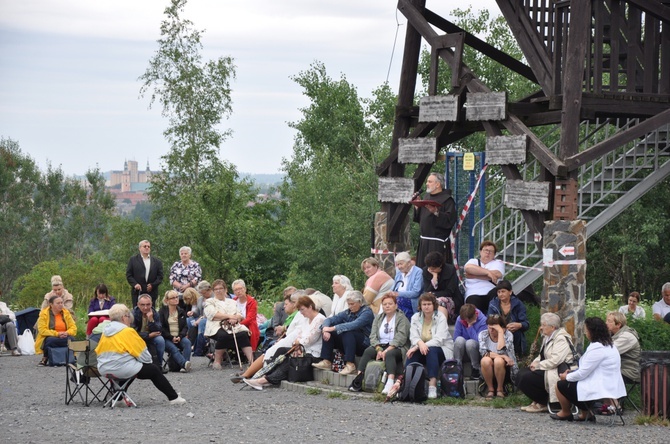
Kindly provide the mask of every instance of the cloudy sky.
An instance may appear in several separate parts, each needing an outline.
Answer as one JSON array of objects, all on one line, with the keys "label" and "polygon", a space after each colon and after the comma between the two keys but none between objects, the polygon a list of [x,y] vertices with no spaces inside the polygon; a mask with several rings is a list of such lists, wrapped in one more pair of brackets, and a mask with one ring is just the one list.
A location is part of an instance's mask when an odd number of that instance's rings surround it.
[{"label": "cloudy sky", "polygon": [[[160,108],[148,109],[148,99],[139,99],[140,77],[154,52],[167,0],[0,0],[0,137],[11,138],[43,168],[49,163],[61,167],[68,174],[80,174],[98,165],[102,171],[122,168],[124,159],[138,160],[141,169],[149,162],[152,169],[158,169],[160,156],[167,152],[168,146],[162,135],[167,123],[160,115]],[[300,87],[290,79],[316,60],[324,63],[331,77],[338,78],[342,72],[363,97],[369,97],[372,90],[388,79],[392,88],[397,91],[406,20],[396,9],[397,3],[392,0],[190,0],[184,14],[199,29],[205,29],[203,55],[208,59],[231,55],[237,67],[237,78],[233,84],[233,114],[222,126],[233,130],[233,136],[221,146],[221,156],[237,165],[239,171],[254,173],[278,173],[282,157],[290,157],[294,134],[286,123],[300,119],[299,108],[307,104]],[[477,9],[485,7],[496,12],[494,0],[472,0],[463,4],[427,0],[427,6],[442,15],[470,3]]]}]

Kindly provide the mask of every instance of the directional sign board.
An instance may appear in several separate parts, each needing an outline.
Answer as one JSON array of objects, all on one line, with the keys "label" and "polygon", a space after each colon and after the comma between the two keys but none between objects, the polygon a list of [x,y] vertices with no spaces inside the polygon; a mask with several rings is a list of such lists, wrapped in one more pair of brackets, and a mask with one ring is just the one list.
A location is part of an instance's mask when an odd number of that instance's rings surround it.
[{"label": "directional sign board", "polygon": [[559,248],[559,253],[564,257],[570,256],[574,256],[575,252],[575,247],[573,246],[563,246],[560,250]]}]

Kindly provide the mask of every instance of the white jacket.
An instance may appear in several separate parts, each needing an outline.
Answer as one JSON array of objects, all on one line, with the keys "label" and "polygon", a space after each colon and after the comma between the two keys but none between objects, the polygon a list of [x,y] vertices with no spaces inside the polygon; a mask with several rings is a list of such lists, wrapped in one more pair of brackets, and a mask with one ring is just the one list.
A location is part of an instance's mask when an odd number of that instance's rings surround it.
[{"label": "white jacket", "polygon": [[577,387],[578,400],[583,401],[596,400],[606,398],[620,398],[626,395],[626,391],[620,370],[620,356],[618,350],[612,346],[604,346],[598,342],[593,342],[588,347],[580,360],[578,369],[567,374],[566,380],[572,382],[578,382]]},{"label": "white jacket", "polygon": [[[432,337],[426,344],[429,347],[437,346],[442,348],[445,359],[452,359],[454,345],[453,340],[449,331],[446,317],[439,311],[433,312],[433,319],[431,327]],[[410,334],[411,347],[415,347],[420,339],[424,321],[424,317],[423,312],[417,312],[411,317]]]}]

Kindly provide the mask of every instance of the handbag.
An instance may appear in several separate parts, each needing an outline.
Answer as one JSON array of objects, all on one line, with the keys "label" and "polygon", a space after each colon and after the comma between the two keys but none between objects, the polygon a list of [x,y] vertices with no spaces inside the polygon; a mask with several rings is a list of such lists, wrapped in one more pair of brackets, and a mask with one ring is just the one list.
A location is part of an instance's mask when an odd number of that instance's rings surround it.
[{"label": "handbag", "polygon": [[30,329],[26,329],[23,334],[19,336],[17,344],[17,348],[18,348],[22,355],[35,355],[35,345],[34,339],[32,333]]},{"label": "handbag", "polygon": [[289,361],[288,382],[305,382],[314,380],[312,362],[312,357],[305,354],[305,348],[301,345],[296,353],[300,356],[293,356],[289,357]]},{"label": "handbag", "polygon": [[7,323],[11,321],[11,319],[9,315],[4,314],[0,314],[0,325],[4,325]]}]

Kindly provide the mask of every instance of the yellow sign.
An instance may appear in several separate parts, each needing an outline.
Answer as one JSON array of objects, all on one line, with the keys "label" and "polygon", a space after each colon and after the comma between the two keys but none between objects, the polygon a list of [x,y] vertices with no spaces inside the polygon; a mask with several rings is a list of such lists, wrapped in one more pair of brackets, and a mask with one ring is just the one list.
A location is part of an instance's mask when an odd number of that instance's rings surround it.
[{"label": "yellow sign", "polygon": [[475,168],[475,157],[474,153],[464,153],[463,158],[463,170],[466,171],[473,171]]}]

